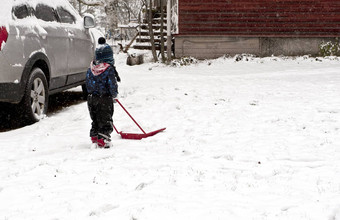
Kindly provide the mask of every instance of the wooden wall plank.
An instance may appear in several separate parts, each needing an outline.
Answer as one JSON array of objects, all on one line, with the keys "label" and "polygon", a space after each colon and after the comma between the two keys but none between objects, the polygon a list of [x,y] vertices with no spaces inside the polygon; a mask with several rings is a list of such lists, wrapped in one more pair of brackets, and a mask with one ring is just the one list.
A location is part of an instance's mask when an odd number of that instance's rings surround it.
[{"label": "wooden wall plank", "polygon": [[237,35],[246,36],[324,36],[328,37],[332,36],[336,37],[340,35],[340,0],[241,0],[179,0],[179,35],[228,35],[233,36]]}]

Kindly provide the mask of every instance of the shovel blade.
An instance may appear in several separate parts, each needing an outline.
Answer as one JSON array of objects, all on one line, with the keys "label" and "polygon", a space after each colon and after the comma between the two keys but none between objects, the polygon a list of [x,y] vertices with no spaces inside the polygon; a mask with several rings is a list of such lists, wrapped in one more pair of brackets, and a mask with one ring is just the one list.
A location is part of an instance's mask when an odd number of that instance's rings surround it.
[{"label": "shovel blade", "polygon": [[142,138],[146,138],[154,135],[160,132],[165,130],[167,128],[161,128],[163,129],[159,129],[148,133],[142,134],[130,133],[120,132],[120,134],[123,140],[124,139],[128,139],[141,140]]}]

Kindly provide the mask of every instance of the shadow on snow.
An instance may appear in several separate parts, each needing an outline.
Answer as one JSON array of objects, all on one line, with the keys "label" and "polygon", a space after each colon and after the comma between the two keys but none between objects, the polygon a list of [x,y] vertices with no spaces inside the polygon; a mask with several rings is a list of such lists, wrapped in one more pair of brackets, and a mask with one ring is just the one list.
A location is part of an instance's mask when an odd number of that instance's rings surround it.
[{"label": "shadow on snow", "polygon": [[[49,105],[48,110],[46,115],[53,117],[53,115],[61,111],[66,107],[81,103],[85,101],[82,91],[66,91],[53,95],[49,96]],[[3,132],[24,127],[25,125],[22,124],[22,120],[15,114],[16,105],[5,103],[0,103],[0,132]]]}]

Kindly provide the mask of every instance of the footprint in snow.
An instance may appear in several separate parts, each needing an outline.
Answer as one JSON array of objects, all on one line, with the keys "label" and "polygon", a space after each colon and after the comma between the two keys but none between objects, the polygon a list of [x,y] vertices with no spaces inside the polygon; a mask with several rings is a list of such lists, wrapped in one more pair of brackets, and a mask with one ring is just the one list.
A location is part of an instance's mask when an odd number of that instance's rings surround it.
[{"label": "footprint in snow", "polygon": [[91,211],[89,214],[89,216],[98,216],[102,213],[106,213],[110,211],[119,207],[119,205],[116,205],[106,204],[104,205],[99,208],[97,209],[99,210]]}]

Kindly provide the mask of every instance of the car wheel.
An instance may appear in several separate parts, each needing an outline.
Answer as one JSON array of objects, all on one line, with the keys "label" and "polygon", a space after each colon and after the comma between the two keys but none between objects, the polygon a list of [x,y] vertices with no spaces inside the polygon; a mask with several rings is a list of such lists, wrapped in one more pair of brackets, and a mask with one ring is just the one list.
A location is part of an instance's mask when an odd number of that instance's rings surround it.
[{"label": "car wheel", "polygon": [[25,93],[21,105],[23,113],[23,117],[27,120],[24,121],[29,124],[35,123],[41,119],[46,114],[48,106],[48,90],[47,81],[43,71],[39,68],[35,68],[31,73],[25,89]]}]

